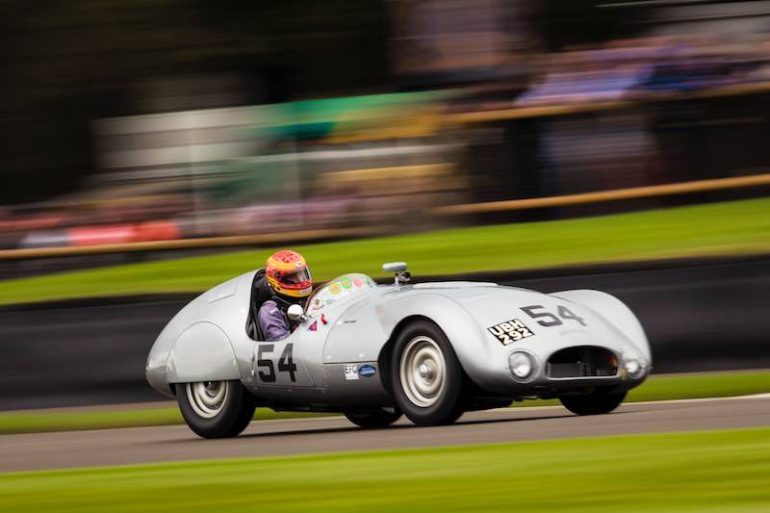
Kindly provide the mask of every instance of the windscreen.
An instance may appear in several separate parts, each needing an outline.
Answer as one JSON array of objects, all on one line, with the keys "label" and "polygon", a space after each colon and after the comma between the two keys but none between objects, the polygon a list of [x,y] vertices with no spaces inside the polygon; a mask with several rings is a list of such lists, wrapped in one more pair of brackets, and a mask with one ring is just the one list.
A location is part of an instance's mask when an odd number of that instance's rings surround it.
[{"label": "windscreen", "polygon": [[359,273],[349,273],[336,278],[326,283],[315,292],[308,301],[307,311],[311,313],[320,309],[344,300],[361,291],[372,288],[376,286],[375,282],[367,275]]}]

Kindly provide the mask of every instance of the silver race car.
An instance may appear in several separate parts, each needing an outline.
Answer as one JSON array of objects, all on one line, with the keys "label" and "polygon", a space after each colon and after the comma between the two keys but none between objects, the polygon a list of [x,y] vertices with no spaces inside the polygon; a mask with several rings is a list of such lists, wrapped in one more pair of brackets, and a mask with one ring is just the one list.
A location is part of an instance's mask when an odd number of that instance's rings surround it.
[{"label": "silver race car", "polygon": [[215,287],[190,302],[164,327],[148,356],[146,378],[155,389],[177,399],[185,421],[195,433],[208,438],[237,436],[250,423],[257,405],[280,411],[342,412],[350,421],[364,428],[388,426],[404,414],[416,425],[450,424],[466,411],[499,407],[524,398],[558,398],[567,409],[579,415],[610,413],[622,402],[628,390],[642,383],[651,369],[651,350],[639,321],[621,301],[605,293],[591,290],[574,290],[550,294],[480,282],[443,282],[411,284],[404,262],[383,265],[384,270],[395,273],[394,283],[380,286],[364,274],[346,274],[324,284],[309,297],[304,308],[293,304],[287,314],[297,327],[290,336],[279,341],[261,342],[255,316],[260,301],[254,285],[261,271],[250,272]]}]

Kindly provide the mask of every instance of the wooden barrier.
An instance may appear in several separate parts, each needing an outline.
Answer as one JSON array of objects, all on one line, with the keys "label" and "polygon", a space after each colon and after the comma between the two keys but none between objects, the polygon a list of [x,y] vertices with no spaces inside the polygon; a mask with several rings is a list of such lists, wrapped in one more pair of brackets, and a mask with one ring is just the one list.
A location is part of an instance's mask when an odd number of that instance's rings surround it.
[{"label": "wooden barrier", "polygon": [[644,97],[632,100],[584,102],[571,104],[524,107],[515,107],[485,111],[452,113],[444,116],[444,121],[448,124],[461,125],[530,118],[564,116],[574,114],[606,111],[634,107],[657,102],[693,99],[703,99],[745,95],[770,92],[770,82],[759,82],[726,86],[685,93],[647,93]]},{"label": "wooden barrier", "polygon": [[696,181],[603,191],[547,197],[509,200],[435,207],[431,212],[441,215],[473,214],[478,213],[520,210],[550,207],[560,207],[603,202],[692,193],[766,185],[770,185],[770,173],[757,175]]},{"label": "wooden barrier", "polygon": [[[0,260],[14,260],[99,254],[227,247],[285,244],[314,240],[372,236],[386,233],[390,230],[384,227],[378,228],[355,228],[323,229],[255,235],[217,237],[73,247],[58,247],[0,250]],[[766,174],[668,184],[557,196],[432,207],[431,213],[439,215],[457,215],[520,210],[551,207],[559,207],[624,200],[722,190],[757,186],[770,185],[770,172]]]},{"label": "wooden barrier", "polygon": [[369,236],[383,233],[384,229],[366,228],[322,229],[254,235],[216,237],[130,243],[74,247],[58,247],[0,250],[0,260],[18,260],[32,258],[58,257],[99,254],[189,249],[243,246],[250,246],[274,244],[284,244],[323,239],[332,239]]}]

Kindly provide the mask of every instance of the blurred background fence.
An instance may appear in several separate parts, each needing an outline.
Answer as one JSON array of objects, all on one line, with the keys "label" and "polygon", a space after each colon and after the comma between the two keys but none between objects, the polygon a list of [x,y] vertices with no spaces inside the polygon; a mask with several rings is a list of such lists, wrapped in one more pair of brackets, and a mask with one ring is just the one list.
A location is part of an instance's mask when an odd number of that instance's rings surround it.
[{"label": "blurred background fence", "polygon": [[[206,246],[258,244],[266,234],[285,241],[342,237],[473,223],[559,218],[766,194],[770,155],[770,2],[538,1],[330,1],[321,10],[312,2],[216,2],[98,3],[78,1],[32,9],[22,2],[6,2],[1,8],[9,69],[3,84],[0,138],[5,151],[0,168],[6,186],[0,190],[0,255],[5,261],[38,256],[83,254],[82,249],[53,251],[49,248],[94,248],[92,252],[198,248]],[[515,202],[476,207],[467,205],[756,176],[747,182],[725,180],[705,188],[655,189],[623,196],[582,196],[580,200],[524,204]],[[21,273],[45,271],[45,266],[27,267]],[[193,244],[161,244],[192,239]]]}]

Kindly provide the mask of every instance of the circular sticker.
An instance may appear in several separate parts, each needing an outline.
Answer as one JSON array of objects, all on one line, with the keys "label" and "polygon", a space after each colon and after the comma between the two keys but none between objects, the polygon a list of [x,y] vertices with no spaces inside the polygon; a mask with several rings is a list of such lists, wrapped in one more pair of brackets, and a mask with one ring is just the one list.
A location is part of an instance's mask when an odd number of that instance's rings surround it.
[{"label": "circular sticker", "polygon": [[340,282],[341,286],[345,289],[351,289],[352,287],[352,281],[348,276],[340,278]]},{"label": "circular sticker", "polygon": [[339,283],[334,282],[329,285],[329,290],[332,295],[337,295],[341,292],[341,288]]}]

